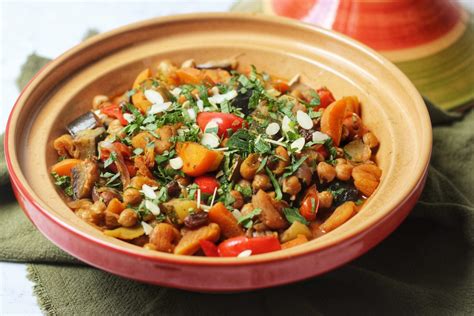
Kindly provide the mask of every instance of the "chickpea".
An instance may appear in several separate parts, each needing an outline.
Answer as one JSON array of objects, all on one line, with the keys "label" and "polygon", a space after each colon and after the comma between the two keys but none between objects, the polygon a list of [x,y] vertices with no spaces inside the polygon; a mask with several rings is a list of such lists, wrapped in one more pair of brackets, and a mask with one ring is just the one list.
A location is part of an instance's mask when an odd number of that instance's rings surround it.
[{"label": "chickpea", "polygon": [[348,181],[351,177],[352,170],[353,168],[350,164],[344,163],[345,164],[340,164],[336,165],[335,169],[336,171],[336,177],[340,180],[344,181]]},{"label": "chickpea", "polygon": [[282,187],[283,192],[293,196],[297,194],[301,191],[301,186],[300,182],[296,176],[292,176],[287,178],[286,178],[283,180]]},{"label": "chickpea", "polygon": [[232,206],[235,209],[241,209],[244,204],[244,198],[242,194],[238,191],[234,190],[232,190],[231,189],[230,194],[234,199]]},{"label": "chickpea", "polygon": [[320,181],[324,181],[329,182],[333,181],[336,176],[336,172],[335,168],[331,165],[325,162],[320,162],[317,166],[317,171]]},{"label": "chickpea", "polygon": [[111,135],[112,136],[117,136],[121,137],[125,136],[125,133],[121,130],[123,130],[123,126],[118,119],[115,119],[110,122],[108,126],[107,133]]},{"label": "chickpea", "polygon": [[318,193],[319,203],[320,207],[323,208],[329,208],[332,206],[333,200],[333,196],[331,192],[327,191],[323,191]]},{"label": "chickpea", "polygon": [[286,149],[282,146],[278,146],[275,150],[275,155],[278,156],[278,160],[275,168],[272,168],[272,172],[277,175],[280,175],[284,173],[285,169],[290,163],[290,158]]},{"label": "chickpea", "polygon": [[89,223],[100,226],[103,222],[104,218],[104,212],[97,212],[97,209],[93,210],[92,206],[89,208],[82,208],[76,211],[76,215],[80,217],[83,220]]},{"label": "chickpea", "polygon": [[251,188],[251,182],[247,180],[243,179],[242,179],[237,183],[242,189]]},{"label": "chickpea", "polygon": [[243,206],[240,211],[243,216],[244,216],[250,213],[254,210],[254,207],[252,203],[248,203],[244,205]]},{"label": "chickpea", "polygon": [[125,227],[131,227],[137,224],[137,216],[136,212],[132,209],[128,209],[130,208],[123,210],[120,214],[118,221],[119,224]]},{"label": "chickpea", "polygon": [[126,188],[123,194],[123,200],[126,205],[131,204],[129,205],[134,205],[140,203],[142,199],[142,197],[138,189],[137,189],[133,187]]},{"label": "chickpea", "polygon": [[242,163],[240,167],[240,173],[243,178],[247,180],[252,180],[255,176],[257,170],[260,164],[259,158],[259,154],[253,153],[248,156]]},{"label": "chickpea", "polygon": [[373,133],[369,132],[368,132],[363,135],[363,142],[371,148],[371,149],[377,147],[379,144],[379,142],[377,138]]},{"label": "chickpea", "polygon": [[101,104],[109,101],[109,98],[107,96],[103,95],[97,95],[93,98],[92,105],[93,109],[97,110],[98,109],[99,109]]},{"label": "chickpea", "polygon": [[254,178],[252,183],[252,187],[255,192],[261,189],[261,190],[266,191],[272,188],[272,184],[271,184],[269,176],[264,174],[256,174]]},{"label": "chickpea", "polygon": [[179,231],[173,226],[167,223],[158,223],[154,228],[150,236],[150,243],[154,244],[157,251],[166,252],[172,253],[174,249],[181,236]]},{"label": "chickpea", "polygon": [[105,211],[105,223],[106,227],[112,229],[120,226],[120,224],[118,222],[119,215],[116,214],[108,211]]},{"label": "chickpea", "polygon": [[94,202],[90,208],[91,211],[98,214],[104,212],[106,208],[106,205],[103,201],[99,200],[95,202]]}]

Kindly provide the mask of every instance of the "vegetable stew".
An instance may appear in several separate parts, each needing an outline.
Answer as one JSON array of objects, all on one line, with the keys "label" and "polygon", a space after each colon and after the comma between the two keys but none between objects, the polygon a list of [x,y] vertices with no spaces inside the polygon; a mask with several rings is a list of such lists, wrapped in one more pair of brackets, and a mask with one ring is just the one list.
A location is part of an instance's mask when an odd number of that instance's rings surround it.
[{"label": "vegetable stew", "polygon": [[131,89],[118,96],[97,95],[92,101],[92,108],[65,127],[68,132],[54,140],[53,145],[58,154],[58,162],[51,167],[52,178],[77,216],[108,235],[150,250],[185,255],[244,257],[298,246],[335,229],[357,214],[366,199],[372,195],[379,184],[382,172],[373,159],[379,145],[377,137],[363,125],[359,101],[354,95],[337,99],[326,86],[316,89],[300,82],[298,75],[288,81],[274,77],[253,67],[239,69],[236,60],[230,59],[197,64],[191,59],[178,66],[168,61],[162,61],[154,68],[145,69],[138,74]]}]

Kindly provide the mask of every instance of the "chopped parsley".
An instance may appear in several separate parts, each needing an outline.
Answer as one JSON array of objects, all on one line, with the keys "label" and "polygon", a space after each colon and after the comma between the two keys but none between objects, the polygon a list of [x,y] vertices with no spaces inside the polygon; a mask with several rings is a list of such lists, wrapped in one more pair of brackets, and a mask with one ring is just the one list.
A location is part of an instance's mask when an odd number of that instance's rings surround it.
[{"label": "chopped parsley", "polygon": [[305,225],[308,225],[309,223],[299,212],[298,208],[285,208],[284,207],[283,212],[286,218],[290,223],[295,223],[293,222],[297,221]]},{"label": "chopped parsley", "polygon": [[239,224],[242,224],[242,226],[248,229],[253,226],[253,218],[261,213],[261,209],[259,208],[257,208],[255,209],[249,213],[239,218],[238,221]]},{"label": "chopped parsley", "polygon": [[63,189],[64,193],[68,196],[73,196],[73,192],[71,184],[71,178],[68,176],[61,176],[56,173],[57,172],[52,172],[51,174],[54,179],[54,181],[55,185]]},{"label": "chopped parsley", "polygon": [[282,198],[282,192],[279,184],[274,175],[268,167],[265,167],[267,173],[270,179],[275,190],[275,194],[276,194],[275,198],[278,200],[281,200]]}]

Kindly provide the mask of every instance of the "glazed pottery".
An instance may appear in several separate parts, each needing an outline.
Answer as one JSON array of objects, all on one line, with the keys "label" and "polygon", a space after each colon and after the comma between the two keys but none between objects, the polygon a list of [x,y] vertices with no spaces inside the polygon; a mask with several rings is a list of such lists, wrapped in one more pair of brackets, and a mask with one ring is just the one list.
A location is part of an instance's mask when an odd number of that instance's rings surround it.
[{"label": "glazed pottery", "polygon": [[[408,214],[420,195],[425,179],[431,151],[431,128],[428,114],[420,95],[406,77],[387,60],[372,50],[340,34],[286,19],[244,14],[197,14],[153,19],[117,29],[94,37],[75,47],[50,63],[33,79],[20,96],[10,116],[5,139],[6,158],[13,186],[20,205],[31,220],[44,235],[64,250],[88,264],[121,276],[149,283],[199,291],[227,292],[263,288],[305,279],[333,269],[363,254],[391,233]],[[315,87],[328,86],[336,97],[355,95],[361,100],[363,121],[378,137],[381,143],[376,159],[383,172],[381,184],[359,213],[339,228],[315,240],[291,249],[243,258],[216,258],[181,256],[147,250],[105,235],[77,217],[68,207],[55,187],[49,172],[57,157],[51,142],[65,131],[66,124],[90,109],[93,96],[99,94],[114,95],[129,89],[138,72],[166,58],[178,63],[193,57],[198,63],[236,55],[242,69],[251,65],[280,77],[289,78],[299,73],[303,81]]]},{"label": "glazed pottery", "polygon": [[289,17],[337,31],[345,34],[373,48],[393,62],[409,77],[421,93],[443,109],[466,109],[474,104],[474,29],[474,18],[455,0],[386,0],[382,1],[348,0],[240,0],[234,9],[239,10],[254,11]]}]

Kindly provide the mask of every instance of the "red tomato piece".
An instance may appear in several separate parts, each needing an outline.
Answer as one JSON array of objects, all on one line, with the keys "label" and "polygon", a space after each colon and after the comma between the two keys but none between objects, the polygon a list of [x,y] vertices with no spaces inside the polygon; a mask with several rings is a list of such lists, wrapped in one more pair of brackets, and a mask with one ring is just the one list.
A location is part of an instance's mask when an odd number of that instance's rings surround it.
[{"label": "red tomato piece", "polygon": [[223,257],[234,257],[238,256],[241,252],[249,249],[248,240],[248,238],[244,236],[239,236],[237,237],[229,238],[218,245],[218,251],[220,256]]},{"label": "red tomato piece", "polygon": [[281,246],[279,240],[274,236],[263,236],[261,237],[250,238],[249,240],[249,244],[251,251],[252,249],[252,254],[258,254],[270,252],[280,250]]},{"label": "red tomato piece", "polygon": [[252,238],[248,238],[244,236],[240,236],[232,238],[223,241],[218,247],[219,255],[223,257],[236,257],[242,252],[246,250],[251,250],[253,254],[260,254],[280,250],[281,246],[277,238],[273,236],[256,237]]},{"label": "red tomato piece", "polygon": [[319,96],[320,100],[320,103],[319,108],[325,108],[335,101],[335,99],[330,90],[329,90],[325,87],[318,89],[317,92]]},{"label": "red tomato piece", "polygon": [[207,257],[218,257],[219,255],[217,246],[213,243],[207,240],[200,240],[199,242],[202,250]]},{"label": "red tomato piece", "polygon": [[198,185],[202,193],[209,194],[213,194],[215,189],[219,187],[219,183],[214,176],[200,176],[195,178],[194,182]]},{"label": "red tomato piece", "polygon": [[100,110],[102,113],[110,117],[113,117],[119,120],[122,125],[126,126],[128,123],[128,122],[123,116],[123,114],[119,106],[115,104],[111,104],[104,107]]},{"label": "red tomato piece", "polygon": [[300,213],[305,219],[309,221],[313,221],[316,217],[317,212],[319,207],[319,203],[318,192],[315,185],[313,185],[308,189],[300,207]]},{"label": "red tomato piece", "polygon": [[244,126],[244,120],[236,115],[228,113],[210,112],[200,112],[197,117],[197,123],[202,131],[204,131],[206,127],[209,122],[215,122],[218,127],[218,133],[217,131],[218,136],[223,136],[221,135],[227,136],[227,130],[231,128],[234,132],[236,131]]}]

